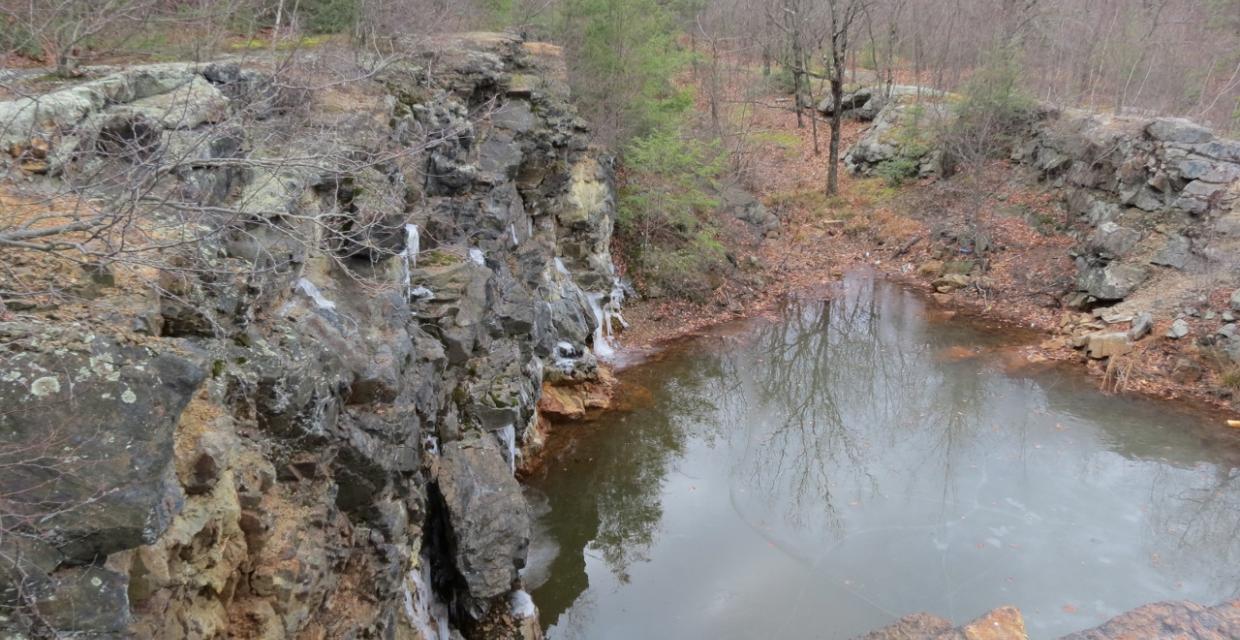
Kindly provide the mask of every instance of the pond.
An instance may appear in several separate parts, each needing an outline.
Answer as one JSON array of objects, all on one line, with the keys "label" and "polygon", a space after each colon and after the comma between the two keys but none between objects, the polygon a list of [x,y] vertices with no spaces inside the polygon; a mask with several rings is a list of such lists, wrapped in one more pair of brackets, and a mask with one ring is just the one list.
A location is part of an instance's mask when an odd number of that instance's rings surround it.
[{"label": "pond", "polygon": [[1004,603],[1021,607],[1032,638],[1049,638],[1088,628],[1136,606],[1164,599],[1191,599],[1212,605],[1240,590],[1240,444],[1206,416],[1164,403],[1100,393],[1095,382],[1062,368],[1011,367],[1012,332],[931,319],[920,296],[863,273],[853,273],[832,297],[791,299],[777,321],[751,321],[674,349],[664,357],[623,371],[624,408],[593,422],[562,427],[542,473],[528,480],[528,495],[540,515],[526,575],[550,638],[851,638],[922,610],[962,623]]}]

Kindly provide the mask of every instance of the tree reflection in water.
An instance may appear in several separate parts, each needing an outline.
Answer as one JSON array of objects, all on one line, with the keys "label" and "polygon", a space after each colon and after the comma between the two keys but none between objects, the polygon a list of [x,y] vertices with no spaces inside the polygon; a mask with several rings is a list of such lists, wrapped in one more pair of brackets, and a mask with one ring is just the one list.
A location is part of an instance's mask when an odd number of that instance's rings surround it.
[{"label": "tree reflection in water", "polygon": [[[658,623],[700,630],[729,619],[734,636],[745,620],[699,602],[703,592],[746,593],[782,626],[761,631],[798,637],[825,615],[840,629],[860,629],[918,609],[964,619],[1008,601],[1040,608],[1038,635],[1088,626],[1061,607],[1064,601],[1092,602],[1094,621],[1155,596],[1215,598],[1240,586],[1240,467],[1189,434],[1195,418],[1092,392],[1086,382],[1052,374],[1016,376],[971,353],[977,345],[1002,344],[1004,338],[956,324],[930,325],[918,298],[891,285],[860,276],[849,278],[834,299],[792,298],[778,321],[752,323],[738,334],[697,341],[665,360],[627,372],[624,379],[650,390],[651,404],[574,430],[573,446],[550,462],[548,475],[531,483],[547,494],[553,510],[541,523],[562,550],[549,567],[549,580],[534,591],[545,624],[556,623],[554,637],[622,637],[635,606],[649,612],[671,610]],[[722,569],[731,561],[769,576],[739,579]],[[1183,593],[1169,578],[1182,573]],[[678,610],[668,599],[701,609]]]}]

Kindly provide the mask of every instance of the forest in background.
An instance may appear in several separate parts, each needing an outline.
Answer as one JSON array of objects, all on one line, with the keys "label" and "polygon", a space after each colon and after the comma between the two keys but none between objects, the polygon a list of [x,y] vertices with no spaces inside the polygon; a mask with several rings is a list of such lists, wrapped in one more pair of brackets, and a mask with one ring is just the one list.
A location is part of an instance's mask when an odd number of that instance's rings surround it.
[{"label": "forest in background", "polygon": [[[644,295],[705,299],[730,259],[713,212],[721,206],[719,181],[746,183],[749,158],[757,144],[779,134],[754,128],[753,103],[781,91],[803,127],[823,128],[823,157],[802,160],[827,164],[826,194],[836,194],[841,118],[820,116],[815,106],[859,84],[915,85],[962,94],[961,118],[951,131],[937,132],[965,163],[1002,149],[1002,138],[1038,102],[1126,115],[1180,115],[1204,122],[1223,132],[1240,132],[1240,0],[101,0],[0,0],[0,48],[8,67],[50,67],[54,76],[72,76],[88,64],[274,55],[285,58],[331,46],[378,58],[399,51],[399,40],[461,30],[509,30],[564,46],[576,102],[592,125],[596,142],[614,151],[621,160],[617,242],[622,268]],[[901,180],[901,167],[892,165],[890,179]]]}]

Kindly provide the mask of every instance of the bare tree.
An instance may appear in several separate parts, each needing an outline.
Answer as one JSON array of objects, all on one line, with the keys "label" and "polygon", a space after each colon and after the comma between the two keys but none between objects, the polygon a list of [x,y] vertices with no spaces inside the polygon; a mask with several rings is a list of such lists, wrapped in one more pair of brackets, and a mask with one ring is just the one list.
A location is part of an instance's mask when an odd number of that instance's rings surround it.
[{"label": "bare tree", "polygon": [[843,112],[843,95],[845,64],[849,50],[849,38],[855,21],[864,11],[866,4],[865,0],[826,0],[829,11],[829,49],[827,62],[832,103],[831,128],[828,157],[828,175],[826,189],[828,195],[838,194],[838,170]]},{"label": "bare tree", "polygon": [[56,71],[61,76],[73,75],[81,59],[82,51],[88,44],[118,46],[126,38],[133,35],[151,16],[158,3],[157,0],[42,0],[38,1],[0,0],[0,23],[7,23],[9,28],[20,32],[30,45],[36,46],[43,51],[45,59],[54,63]]}]

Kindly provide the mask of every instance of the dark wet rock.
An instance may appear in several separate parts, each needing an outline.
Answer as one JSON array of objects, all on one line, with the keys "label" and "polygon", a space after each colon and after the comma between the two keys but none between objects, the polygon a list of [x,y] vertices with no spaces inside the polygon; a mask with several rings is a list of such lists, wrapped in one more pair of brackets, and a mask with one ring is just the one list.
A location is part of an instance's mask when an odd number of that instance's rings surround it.
[{"label": "dark wet rock", "polygon": [[130,621],[127,577],[99,566],[70,567],[56,572],[38,594],[38,612],[42,622],[55,631],[59,637],[123,638]]},{"label": "dark wet rock", "polygon": [[162,532],[181,505],[180,492],[172,472],[173,434],[179,416],[206,374],[198,360],[166,348],[127,345],[100,334],[53,330],[43,326],[11,323],[0,326],[5,337],[4,370],[0,375],[0,405],[23,409],[0,413],[0,429],[5,441],[30,448],[30,464],[10,468],[0,481],[6,494],[24,496],[15,509],[40,509],[47,504],[60,505],[58,516],[37,519],[32,531],[70,557],[85,560],[152,542]]},{"label": "dark wet rock", "polygon": [[473,598],[488,599],[507,592],[524,562],[530,536],[530,524],[526,506],[519,486],[494,439],[487,436],[477,436],[446,445],[436,475],[440,492],[445,504],[453,534],[453,559]]}]

